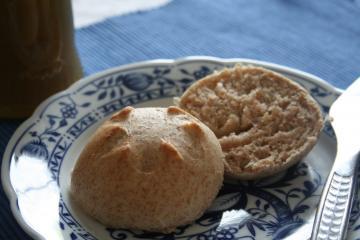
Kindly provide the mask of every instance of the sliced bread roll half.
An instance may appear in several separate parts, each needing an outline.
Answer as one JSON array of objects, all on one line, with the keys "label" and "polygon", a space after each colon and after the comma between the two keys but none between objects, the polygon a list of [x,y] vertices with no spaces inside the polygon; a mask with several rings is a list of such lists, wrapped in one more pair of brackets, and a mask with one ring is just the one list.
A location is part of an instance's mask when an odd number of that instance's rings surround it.
[{"label": "sliced bread roll half", "polygon": [[196,117],[208,126],[215,133],[219,140],[226,158],[225,175],[231,177],[246,180],[269,176],[285,169],[296,163],[306,155],[316,143],[323,125],[322,113],[317,103],[303,87],[289,79],[272,71],[260,67],[239,65],[231,69],[225,69],[208,76],[191,85],[180,99],[179,106]]}]

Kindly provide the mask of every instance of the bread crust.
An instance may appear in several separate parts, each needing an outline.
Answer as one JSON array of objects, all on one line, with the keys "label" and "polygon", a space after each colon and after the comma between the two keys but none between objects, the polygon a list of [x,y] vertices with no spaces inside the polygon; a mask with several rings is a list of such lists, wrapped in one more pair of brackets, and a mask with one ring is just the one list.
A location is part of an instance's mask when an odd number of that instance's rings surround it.
[{"label": "bread crust", "polygon": [[321,111],[317,103],[304,88],[297,83],[272,71],[259,67],[238,65],[233,68],[214,73],[198,81],[189,87],[181,97],[179,102],[179,106],[203,122],[214,131],[220,142],[224,153],[226,162],[225,169],[225,176],[245,180],[257,179],[275,174],[293,165],[302,159],[313,147],[316,143],[323,126],[323,120]]},{"label": "bread crust", "polygon": [[189,114],[176,107],[162,108],[137,108],[128,107],[115,114],[98,129],[85,147],[76,163],[72,173],[70,192],[73,201],[89,215],[93,217],[108,227],[134,229],[167,233],[174,231],[177,226],[189,224],[202,215],[205,210],[209,207],[222,185],[224,170],[224,156],[219,143],[213,132],[205,125]]}]

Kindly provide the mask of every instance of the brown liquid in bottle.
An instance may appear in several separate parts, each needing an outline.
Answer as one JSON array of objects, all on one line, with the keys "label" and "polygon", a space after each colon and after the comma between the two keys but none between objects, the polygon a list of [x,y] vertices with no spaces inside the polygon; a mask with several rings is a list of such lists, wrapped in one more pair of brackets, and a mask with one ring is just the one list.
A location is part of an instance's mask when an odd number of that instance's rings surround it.
[{"label": "brown liquid in bottle", "polygon": [[70,0],[0,0],[0,118],[13,118],[26,117],[31,114],[39,103],[49,96],[68,87],[72,83],[77,80],[82,76],[82,72],[80,64],[74,44],[73,33],[73,26]]}]

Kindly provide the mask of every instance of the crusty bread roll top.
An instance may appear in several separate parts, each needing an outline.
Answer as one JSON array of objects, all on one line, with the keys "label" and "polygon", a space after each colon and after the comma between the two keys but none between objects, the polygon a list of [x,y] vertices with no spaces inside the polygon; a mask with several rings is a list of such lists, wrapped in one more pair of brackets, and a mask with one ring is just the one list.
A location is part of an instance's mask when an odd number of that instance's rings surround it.
[{"label": "crusty bread roll top", "polygon": [[222,185],[224,169],[224,157],[219,143],[213,132],[205,125],[189,114],[176,107],[162,108],[137,108],[127,107],[114,115],[99,128],[90,140],[81,154],[73,170],[71,182],[71,196],[75,203],[87,213],[108,227],[135,229],[164,232],[171,232],[178,226],[190,223],[203,214],[217,194]]}]

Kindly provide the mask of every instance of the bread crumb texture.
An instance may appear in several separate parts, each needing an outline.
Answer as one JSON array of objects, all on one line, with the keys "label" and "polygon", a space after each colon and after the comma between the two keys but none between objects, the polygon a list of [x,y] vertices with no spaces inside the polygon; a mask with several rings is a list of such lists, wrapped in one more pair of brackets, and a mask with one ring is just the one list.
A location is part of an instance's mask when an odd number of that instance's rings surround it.
[{"label": "bread crumb texture", "polygon": [[70,191],[73,201],[88,214],[108,227],[136,229],[168,233],[175,230],[177,226],[188,224],[200,217],[216,196],[222,184],[224,171],[224,156],[219,142],[214,134],[208,127],[186,112],[175,107],[165,108],[133,108],[129,107],[115,114],[98,129],[82,152],[73,170]]},{"label": "bread crumb texture", "polygon": [[278,172],[294,164],[310,151],[316,142],[323,125],[322,115],[318,105],[305,89],[298,84],[287,78],[269,70],[263,68],[251,66],[237,66],[231,69],[226,69],[203,78],[191,86],[183,95],[180,100],[179,106],[206,124],[215,133],[219,140],[226,158],[225,172],[227,176],[243,179],[253,179],[268,176]]}]

